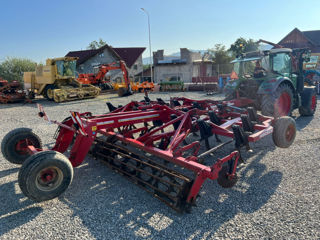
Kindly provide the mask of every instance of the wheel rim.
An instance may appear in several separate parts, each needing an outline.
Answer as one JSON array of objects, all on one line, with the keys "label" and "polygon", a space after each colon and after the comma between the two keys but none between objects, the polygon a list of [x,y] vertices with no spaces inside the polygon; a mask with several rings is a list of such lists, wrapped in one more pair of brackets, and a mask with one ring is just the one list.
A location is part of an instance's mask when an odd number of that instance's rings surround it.
[{"label": "wheel rim", "polygon": [[31,139],[23,139],[21,140],[20,140],[16,143],[15,148],[16,153],[18,153],[20,155],[27,155],[29,154],[27,146],[30,145],[35,146],[35,145],[32,141]]},{"label": "wheel rim", "polygon": [[38,173],[35,181],[37,188],[43,191],[52,191],[59,187],[62,182],[63,178],[63,174],[61,170],[58,168],[54,166],[53,166],[43,169]]},{"label": "wheel rim", "polygon": [[287,129],[285,135],[287,141],[290,142],[292,141],[295,133],[295,128],[293,124],[290,124]]},{"label": "wheel rim", "polygon": [[276,102],[275,107],[280,116],[285,116],[289,115],[289,114],[291,107],[291,98],[288,92],[283,92],[280,96],[278,100]]},{"label": "wheel rim", "polygon": [[53,90],[52,89],[48,89],[47,91],[47,95],[49,99],[53,99],[54,95],[53,97],[54,93],[53,95]]},{"label": "wheel rim", "polygon": [[317,102],[316,96],[314,95],[313,94],[311,101],[311,110],[314,111],[315,111]]}]

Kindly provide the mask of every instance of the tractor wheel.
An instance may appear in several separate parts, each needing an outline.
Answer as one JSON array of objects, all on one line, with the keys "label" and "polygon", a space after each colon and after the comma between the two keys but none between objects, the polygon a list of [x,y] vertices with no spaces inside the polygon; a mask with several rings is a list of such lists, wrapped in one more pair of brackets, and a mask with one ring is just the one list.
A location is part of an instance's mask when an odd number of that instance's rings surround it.
[{"label": "tractor wheel", "polygon": [[32,129],[26,128],[17,128],[17,129],[10,131],[3,139],[1,145],[1,150],[3,155],[9,162],[17,164],[22,164],[30,155],[26,149],[26,145],[31,145],[35,147],[36,148],[42,148],[42,143],[40,139],[37,135],[32,132]]},{"label": "tractor wheel", "polygon": [[29,157],[23,164],[19,172],[18,178],[18,182],[22,192],[24,193],[24,195],[33,200],[39,202],[49,200],[57,197],[63,193],[68,187],[72,181],[73,177],[73,168],[68,158],[62,154],[58,152],[54,151],[43,151],[45,152],[40,152]]},{"label": "tractor wheel", "polygon": [[301,116],[313,116],[316,110],[317,102],[317,98],[316,91],[314,87],[304,87],[304,90],[301,95],[301,105],[299,108],[299,112]]},{"label": "tractor wheel", "polygon": [[274,144],[278,147],[283,148],[288,148],[293,142],[295,138],[296,134],[296,125],[295,121],[291,117],[285,116],[278,119],[277,119],[273,127],[273,132],[272,136]]},{"label": "tractor wheel", "polygon": [[238,179],[237,175],[235,173],[235,176],[231,178],[228,176],[229,168],[228,166],[223,166],[219,172],[219,175],[217,180],[218,184],[224,188],[230,188],[232,187],[237,183]]},{"label": "tractor wheel", "polygon": [[54,99],[54,95],[53,91],[55,88],[56,87],[52,84],[47,85],[44,89],[43,92],[44,97],[48,99],[48,100],[52,100]]},{"label": "tractor wheel", "polygon": [[283,84],[279,86],[274,94],[263,95],[261,103],[261,110],[263,115],[270,116],[280,117],[281,116],[290,116],[293,108],[293,95],[292,90],[287,84]]}]

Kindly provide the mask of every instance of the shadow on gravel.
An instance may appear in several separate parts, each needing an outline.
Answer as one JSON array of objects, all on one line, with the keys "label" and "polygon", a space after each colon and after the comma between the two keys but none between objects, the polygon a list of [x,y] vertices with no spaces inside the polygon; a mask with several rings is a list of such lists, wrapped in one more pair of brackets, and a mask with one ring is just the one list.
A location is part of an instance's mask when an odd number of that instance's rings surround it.
[{"label": "shadow on gravel", "polygon": [[296,118],[295,118],[297,130],[299,131],[305,128],[314,118],[314,116],[307,117],[305,116],[300,116]]},{"label": "shadow on gravel", "polygon": [[[222,225],[241,213],[248,214],[255,212],[268,202],[278,187],[282,179],[282,173],[278,171],[267,171],[266,166],[259,162],[267,153],[276,148],[272,147],[265,148],[261,145],[257,145],[255,154],[250,159],[247,164],[239,169],[240,181],[231,189],[224,189],[219,186],[216,181],[207,180],[200,192],[201,197],[197,201],[198,206],[193,208],[191,214],[179,214],[129,181],[98,162],[91,160],[86,164],[75,170],[75,177],[72,185],[60,200],[69,205],[74,210],[74,217],[82,219],[84,225],[96,239],[206,239],[212,238]],[[246,153],[242,155],[246,157]]]},{"label": "shadow on gravel", "polygon": [[[16,193],[16,187],[17,181],[13,181],[0,185],[0,238],[4,234],[30,221],[40,214],[43,210],[39,207],[30,207],[34,204],[30,200],[26,199],[22,193]],[[14,173],[18,172],[19,168],[15,168],[7,170],[0,171],[0,179]]]}]

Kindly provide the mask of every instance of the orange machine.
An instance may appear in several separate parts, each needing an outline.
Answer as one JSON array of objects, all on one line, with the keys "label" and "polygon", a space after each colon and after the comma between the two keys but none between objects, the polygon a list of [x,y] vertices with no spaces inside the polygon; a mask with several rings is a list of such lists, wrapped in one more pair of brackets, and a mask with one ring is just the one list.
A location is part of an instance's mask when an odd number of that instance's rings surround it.
[{"label": "orange machine", "polygon": [[[125,62],[121,60],[119,62],[115,62],[108,64],[104,64],[99,66],[99,72],[96,74],[79,74],[79,76],[77,80],[83,84],[91,84],[99,86],[100,88],[104,90],[113,88],[118,91],[118,94],[120,97],[130,95],[132,94],[132,90],[130,84],[129,78],[128,77],[128,73]],[[125,82],[120,83],[116,83],[116,88],[114,85],[111,87],[110,81],[106,81],[104,78],[107,73],[111,70],[116,70],[118,69],[122,70],[124,81]]]}]

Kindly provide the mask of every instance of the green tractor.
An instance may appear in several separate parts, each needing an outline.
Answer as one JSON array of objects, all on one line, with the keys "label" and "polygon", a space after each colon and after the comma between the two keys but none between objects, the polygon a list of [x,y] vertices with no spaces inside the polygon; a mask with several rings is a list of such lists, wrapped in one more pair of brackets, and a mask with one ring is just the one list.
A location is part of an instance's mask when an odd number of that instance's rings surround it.
[{"label": "green tractor", "polygon": [[234,64],[233,77],[226,85],[224,89],[226,96],[226,100],[232,100],[233,104],[238,107],[242,107],[252,105],[257,109],[261,111],[263,115],[279,117],[290,115],[294,109],[298,108],[301,116],[311,116],[316,112],[317,99],[315,86],[308,85],[305,80],[303,68],[303,63],[310,61],[310,51],[305,48],[295,49],[283,48],[276,44],[276,48],[266,51],[249,52],[241,55],[232,62]]}]

